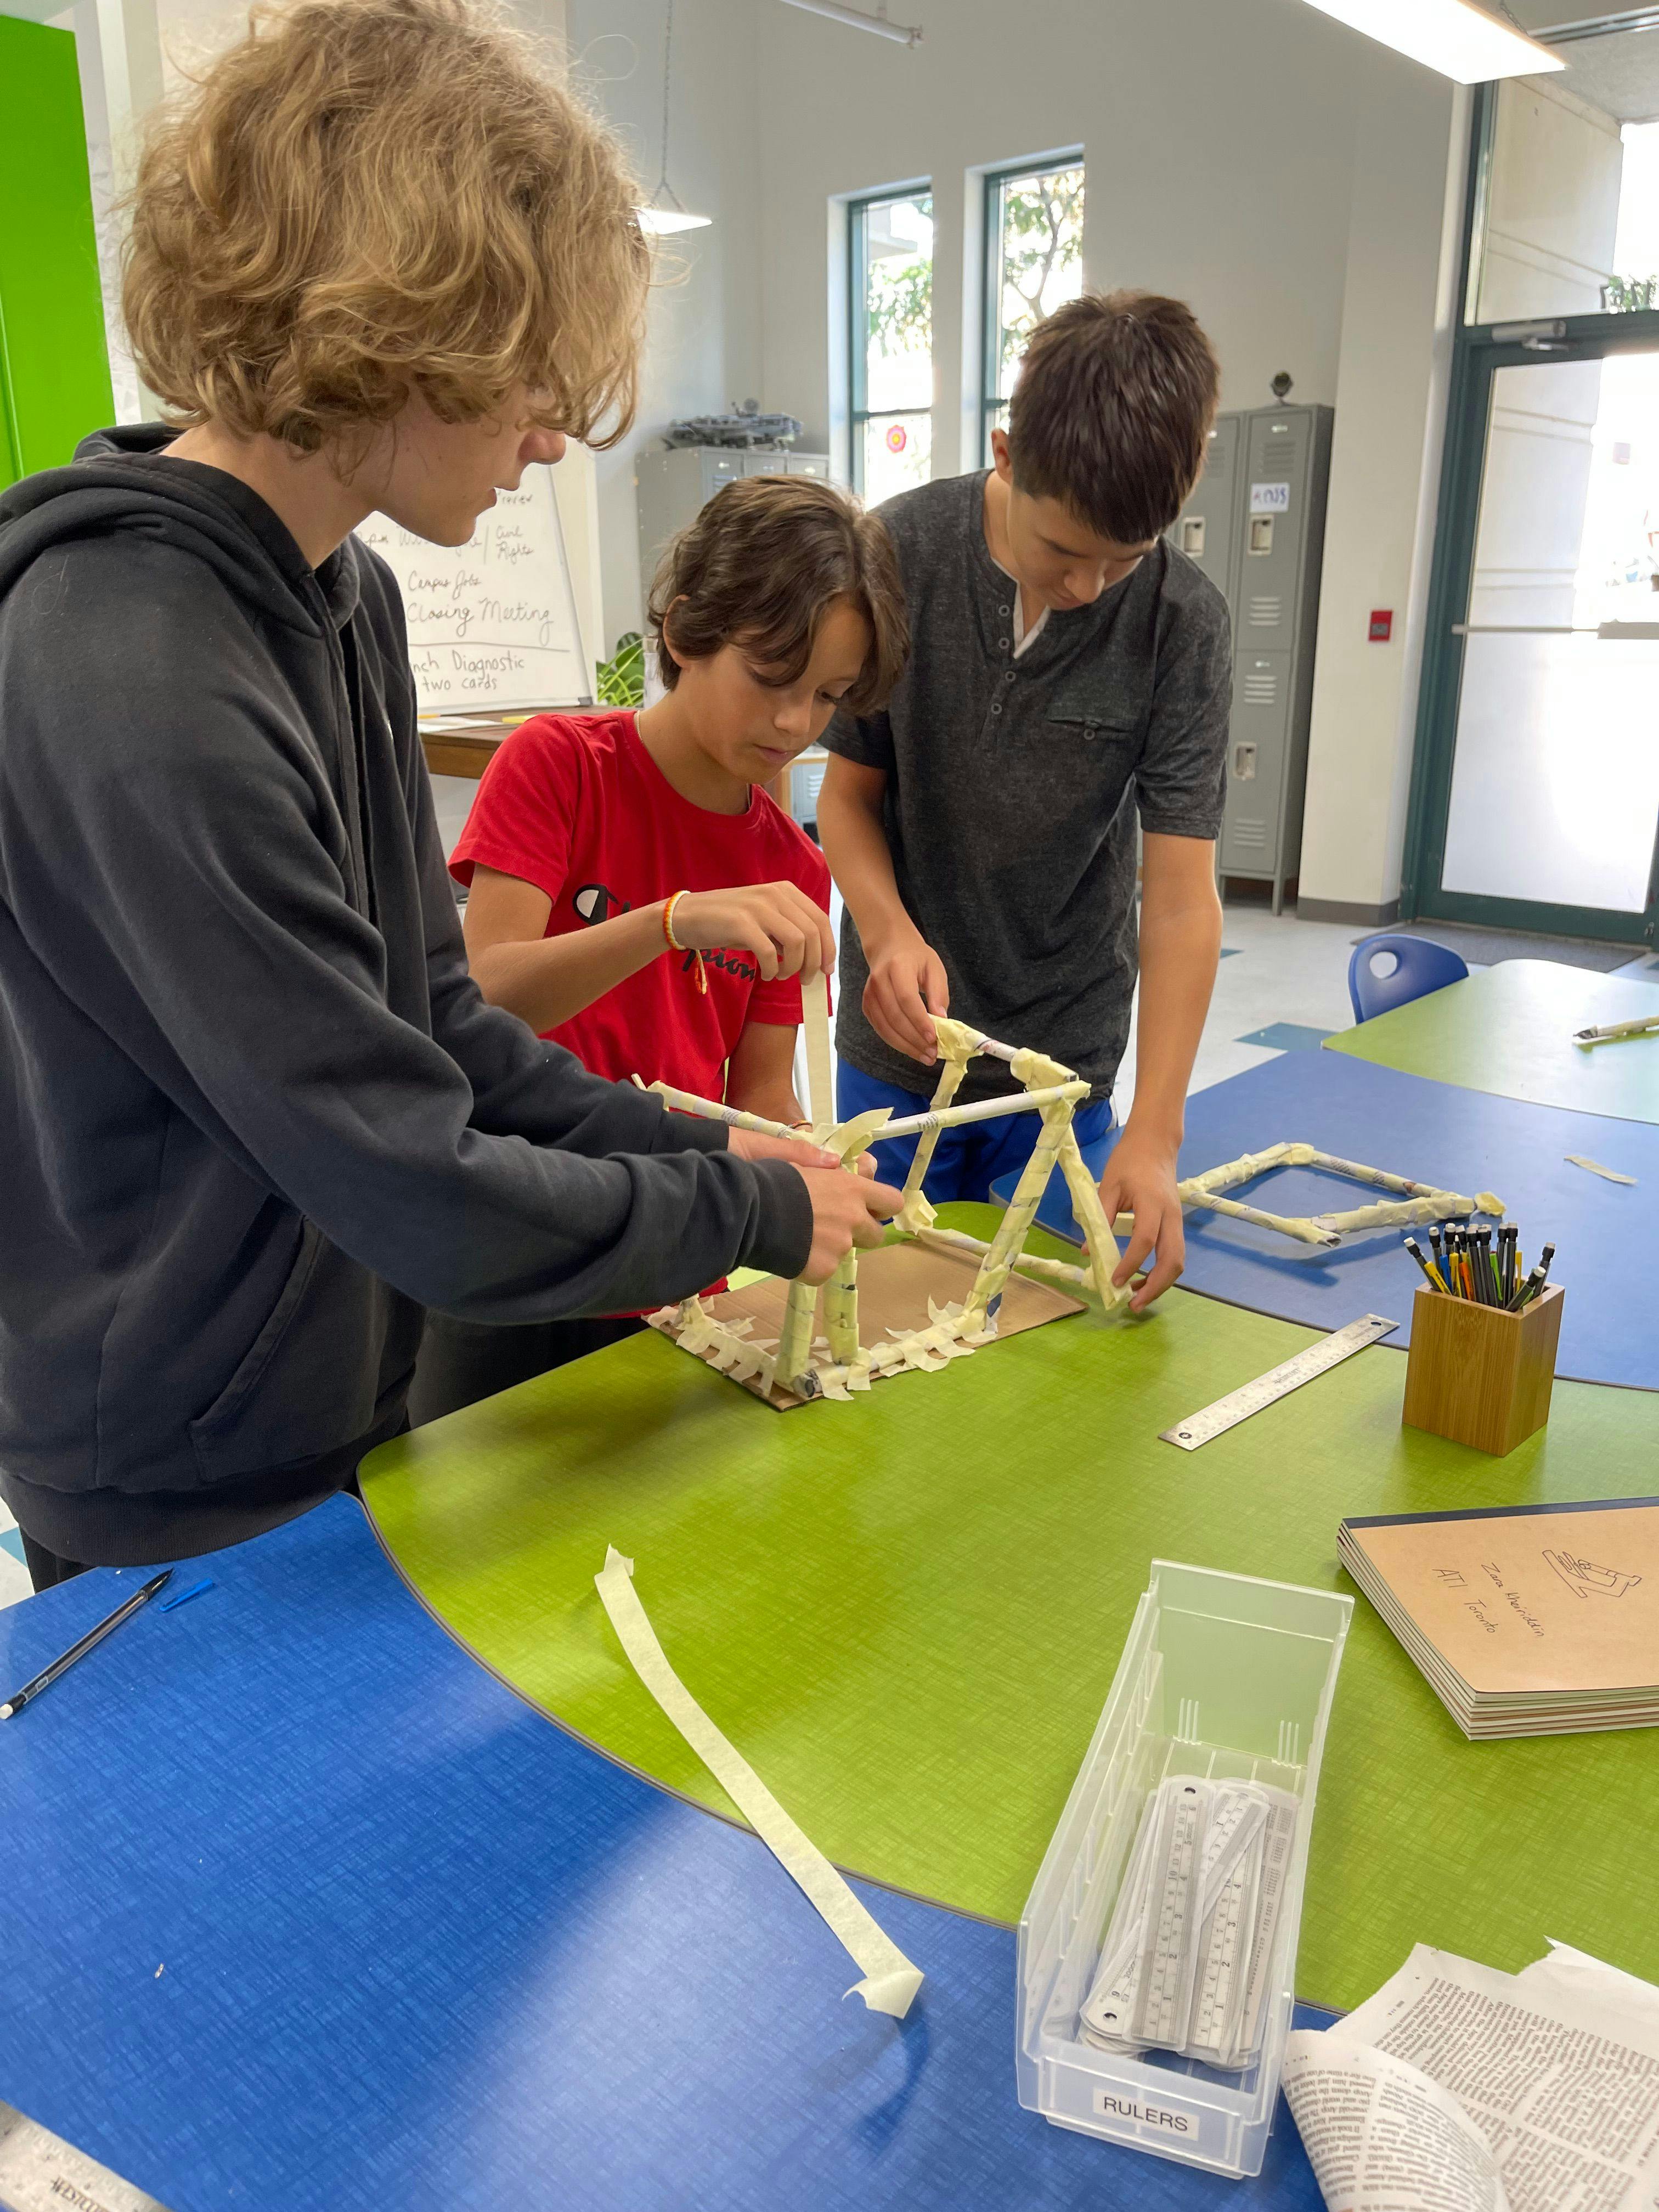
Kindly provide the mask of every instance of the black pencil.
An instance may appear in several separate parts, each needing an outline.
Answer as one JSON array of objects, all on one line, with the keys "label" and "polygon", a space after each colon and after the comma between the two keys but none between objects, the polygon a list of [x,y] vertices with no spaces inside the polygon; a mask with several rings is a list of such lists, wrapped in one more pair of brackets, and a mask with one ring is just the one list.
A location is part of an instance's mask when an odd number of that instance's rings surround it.
[{"label": "black pencil", "polygon": [[167,1569],[151,1579],[122,1605],[0,1706],[0,1720],[9,1719],[145,1604],[170,1580],[173,1570]]},{"label": "black pencil", "polygon": [[1540,1262],[1534,1267],[1524,1282],[1509,1303],[1509,1310],[1517,1311],[1522,1310],[1541,1289],[1546,1271]]},{"label": "black pencil", "polygon": [[1404,1239],[1405,1249],[1409,1252],[1421,1270],[1431,1288],[1437,1292],[1440,1287],[1420,1247],[1413,1237],[1407,1236]]}]

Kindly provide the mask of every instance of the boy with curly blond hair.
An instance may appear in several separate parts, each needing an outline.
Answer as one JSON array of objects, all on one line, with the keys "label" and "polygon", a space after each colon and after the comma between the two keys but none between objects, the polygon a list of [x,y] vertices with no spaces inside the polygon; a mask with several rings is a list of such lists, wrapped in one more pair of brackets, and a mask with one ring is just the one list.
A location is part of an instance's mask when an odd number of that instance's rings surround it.
[{"label": "boy with curly blond hair", "polygon": [[171,420],[89,437],[74,465],[24,481],[0,500],[0,1116],[10,1191],[0,1259],[0,1489],[18,1520],[37,1587],[80,1568],[176,1559],[258,1533],[351,1482],[361,1455],[398,1428],[427,1306],[503,1322],[637,1307],[684,1295],[742,1262],[821,1279],[897,1198],[842,1174],[813,1147],[734,1135],[601,1079],[480,995],[469,977],[419,746],[401,605],[389,570],[350,534],[374,510],[436,544],[465,544],[499,489],[632,414],[648,265],[630,182],[607,136],[511,37],[461,0],[310,0],[262,15],[149,139],[137,182],[124,305],[139,368]]}]

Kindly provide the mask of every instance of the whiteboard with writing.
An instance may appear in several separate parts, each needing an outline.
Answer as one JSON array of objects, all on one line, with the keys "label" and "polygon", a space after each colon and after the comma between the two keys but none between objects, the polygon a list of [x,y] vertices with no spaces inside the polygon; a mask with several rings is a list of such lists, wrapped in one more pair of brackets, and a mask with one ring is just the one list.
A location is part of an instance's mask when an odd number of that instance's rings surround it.
[{"label": "whiteboard with writing", "polygon": [[386,560],[397,576],[404,602],[411,663],[421,713],[590,704],[592,693],[551,471],[529,468],[517,491],[500,491],[469,543],[459,549],[433,545],[377,513],[362,524],[357,535]]}]

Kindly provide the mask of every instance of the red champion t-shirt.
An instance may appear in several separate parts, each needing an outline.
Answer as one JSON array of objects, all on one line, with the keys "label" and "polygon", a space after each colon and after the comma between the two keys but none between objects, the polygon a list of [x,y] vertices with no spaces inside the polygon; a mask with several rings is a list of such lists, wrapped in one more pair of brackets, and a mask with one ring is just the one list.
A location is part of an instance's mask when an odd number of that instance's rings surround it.
[{"label": "red champion t-shirt", "polygon": [[[507,736],[490,762],[449,866],[458,881],[470,885],[476,864],[534,883],[552,902],[545,934],[568,934],[680,890],[705,890],[790,879],[828,912],[831,878],[819,850],[762,789],[755,788],[745,812],[731,817],[693,805],[667,781],[637,736],[631,711],[592,716],[536,715]],[[548,1036],[575,1054],[592,1072],[615,1080],[663,1080],[707,1097],[722,1097],[725,1065],[748,1021],[798,1025],[803,1011],[798,981],[765,981],[746,947],[705,953],[708,994],[698,991],[692,956],[665,952]]]}]

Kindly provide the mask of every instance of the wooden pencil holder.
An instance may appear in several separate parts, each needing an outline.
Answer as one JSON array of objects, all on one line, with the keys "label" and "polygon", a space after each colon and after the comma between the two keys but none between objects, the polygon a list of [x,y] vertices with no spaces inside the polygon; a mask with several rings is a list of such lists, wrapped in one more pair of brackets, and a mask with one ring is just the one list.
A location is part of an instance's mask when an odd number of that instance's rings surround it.
[{"label": "wooden pencil holder", "polygon": [[1416,1291],[1402,1418],[1404,1423],[1498,1456],[1506,1455],[1547,1423],[1549,1413],[1564,1293],[1562,1285],[1550,1283],[1529,1306],[1515,1314],[1423,1288]]}]

